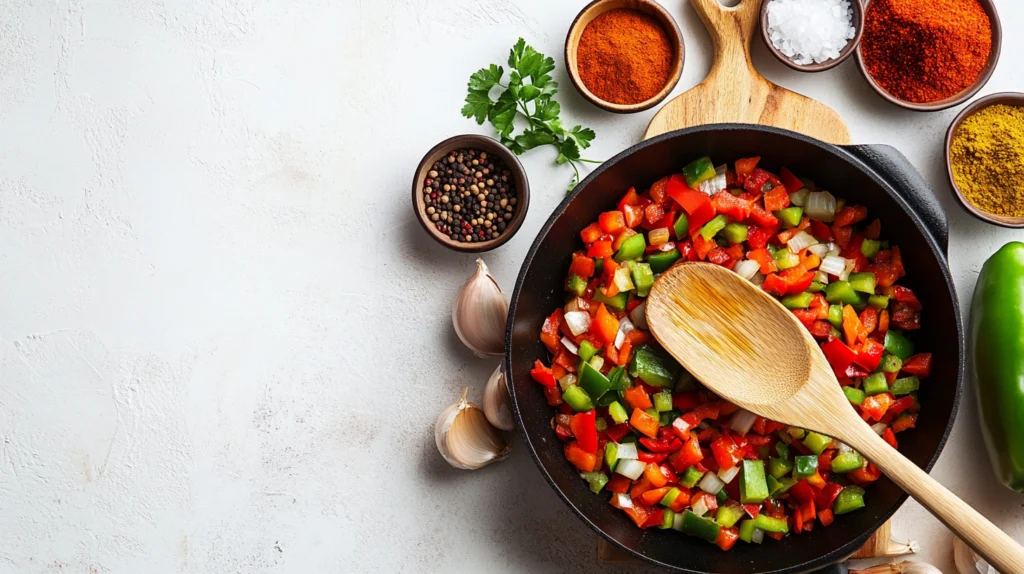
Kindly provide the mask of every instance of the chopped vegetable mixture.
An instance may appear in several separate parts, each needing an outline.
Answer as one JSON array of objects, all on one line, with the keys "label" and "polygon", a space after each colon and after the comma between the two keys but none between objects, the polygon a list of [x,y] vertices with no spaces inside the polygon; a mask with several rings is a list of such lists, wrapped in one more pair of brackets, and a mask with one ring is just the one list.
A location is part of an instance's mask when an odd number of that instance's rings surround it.
[{"label": "chopped vegetable mixture", "polygon": [[709,392],[657,345],[644,320],[644,301],[658,275],[679,261],[707,261],[727,267],[779,299],[817,339],[854,409],[895,449],[899,433],[916,426],[919,382],[930,373],[931,354],[916,352],[907,332],[919,329],[921,305],[911,290],[896,283],[906,275],[899,248],[882,239],[880,220],[869,221],[866,207],[847,203],[783,168],[778,176],[758,167],[758,157],[736,160],[733,170],[704,156],[640,193],[631,188],[618,204],[580,232],[585,248],[574,252],[565,285],[567,304],[547,317],[539,337],[553,356],[549,362],[537,360],[531,374],[558,413],[551,423],[567,457],[595,493],[609,492],[611,503],[642,528],[675,529],[730,550],[737,540],[755,543],[830,525],[836,517],[865,507],[865,488],[880,477],[880,471],[847,445],[817,433],[771,421],[745,411]]}]

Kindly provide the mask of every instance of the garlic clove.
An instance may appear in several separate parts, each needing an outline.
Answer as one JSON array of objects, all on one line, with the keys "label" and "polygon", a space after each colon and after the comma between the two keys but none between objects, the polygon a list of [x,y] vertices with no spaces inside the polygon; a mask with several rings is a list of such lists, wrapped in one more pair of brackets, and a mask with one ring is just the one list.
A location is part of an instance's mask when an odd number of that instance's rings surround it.
[{"label": "garlic clove", "polygon": [[435,424],[435,443],[443,458],[453,467],[465,470],[474,470],[503,459],[509,453],[509,447],[498,430],[491,426],[482,410],[466,400],[468,388],[464,388],[459,401],[446,409],[440,414]]},{"label": "garlic clove", "polygon": [[477,259],[477,270],[461,287],[452,309],[452,323],[459,338],[478,358],[504,354],[504,340],[508,309],[508,305],[497,283],[489,273],[487,266],[481,259]]},{"label": "garlic clove", "polygon": [[483,403],[483,409],[487,419],[492,425],[502,430],[511,431],[515,429],[515,425],[510,406],[510,398],[505,377],[504,377],[502,365],[498,365],[490,377],[484,390]]},{"label": "garlic clove", "polygon": [[890,557],[916,553],[920,552],[920,546],[917,541],[912,540],[905,543],[895,542],[897,541],[891,539],[886,550],[882,555]]},{"label": "garlic clove", "polygon": [[954,562],[959,574],[999,574],[995,568],[988,564],[986,560],[979,555],[958,537],[954,537]]},{"label": "garlic clove", "polygon": [[898,562],[900,563],[883,564],[860,570],[849,570],[850,574],[942,574],[941,570],[933,565],[922,562],[908,561]]}]

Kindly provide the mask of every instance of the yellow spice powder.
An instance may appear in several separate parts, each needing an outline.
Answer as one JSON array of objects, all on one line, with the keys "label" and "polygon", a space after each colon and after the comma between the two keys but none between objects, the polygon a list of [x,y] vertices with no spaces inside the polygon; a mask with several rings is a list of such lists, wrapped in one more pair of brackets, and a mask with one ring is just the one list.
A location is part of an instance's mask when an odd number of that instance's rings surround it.
[{"label": "yellow spice powder", "polygon": [[1024,217],[1024,108],[998,104],[983,109],[965,119],[954,134],[950,152],[950,162],[954,180],[958,188],[967,200],[981,210],[995,214],[1013,217]]}]

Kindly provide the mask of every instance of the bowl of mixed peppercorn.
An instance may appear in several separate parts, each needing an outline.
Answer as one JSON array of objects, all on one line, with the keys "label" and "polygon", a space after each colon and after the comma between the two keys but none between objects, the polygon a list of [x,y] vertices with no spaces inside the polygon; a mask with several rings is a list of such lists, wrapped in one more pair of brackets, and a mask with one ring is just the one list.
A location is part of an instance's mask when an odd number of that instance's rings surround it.
[{"label": "bowl of mixed peppercorn", "polygon": [[430,236],[446,247],[463,252],[482,252],[491,250],[505,243],[517,232],[525,218],[529,202],[529,186],[525,171],[517,157],[499,142],[486,136],[468,134],[455,136],[443,141],[427,152],[417,168],[412,186],[412,202],[419,221]]}]

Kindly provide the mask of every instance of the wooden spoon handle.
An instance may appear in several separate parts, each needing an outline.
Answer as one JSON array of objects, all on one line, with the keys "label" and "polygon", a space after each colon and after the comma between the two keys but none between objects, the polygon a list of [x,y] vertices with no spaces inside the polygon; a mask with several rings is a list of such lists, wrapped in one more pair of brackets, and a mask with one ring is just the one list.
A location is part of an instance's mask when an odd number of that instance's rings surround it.
[{"label": "wooden spoon handle", "polygon": [[741,0],[739,4],[733,7],[726,7],[720,4],[719,0],[690,0],[695,10],[705,25],[711,37],[715,52],[713,67],[708,77],[710,80],[721,74],[725,78],[744,77],[749,71],[760,77],[751,63],[750,54],[751,43],[755,33],[759,19],[761,0]]},{"label": "wooden spoon handle", "polygon": [[970,506],[932,478],[920,468],[890,446],[866,425],[858,420],[856,426],[849,429],[852,436],[842,439],[871,461],[894,482],[918,501],[970,546],[1001,572],[1008,573],[1024,573],[1024,548]]}]

